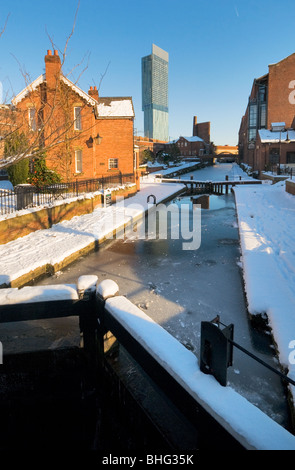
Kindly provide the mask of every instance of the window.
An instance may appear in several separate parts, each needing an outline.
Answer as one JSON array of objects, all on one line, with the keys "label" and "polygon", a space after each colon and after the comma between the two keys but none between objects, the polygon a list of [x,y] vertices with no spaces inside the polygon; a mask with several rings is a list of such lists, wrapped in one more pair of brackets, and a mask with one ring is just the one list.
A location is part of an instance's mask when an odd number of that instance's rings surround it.
[{"label": "window", "polygon": [[295,162],[295,152],[287,152],[287,163],[292,164],[294,164]]},{"label": "window", "polygon": [[29,114],[29,124],[30,130],[35,131],[37,130],[36,110],[35,108],[29,108],[28,112]]},{"label": "window", "polygon": [[256,128],[252,129],[250,127],[248,135],[248,140],[251,141],[256,139],[256,132],[257,134]]},{"label": "window", "polygon": [[75,153],[75,172],[78,173],[82,173],[82,150],[76,150]]},{"label": "window", "polygon": [[265,128],[266,126],[266,104],[262,104],[260,107],[260,126],[261,128]]},{"label": "window", "polygon": [[266,100],[266,87],[265,85],[261,85],[260,84],[258,93],[259,97],[259,101],[261,102],[265,102]]},{"label": "window", "polygon": [[74,110],[74,129],[77,130],[82,130],[82,126],[81,111],[81,107],[75,107]]},{"label": "window", "polygon": [[252,104],[250,105],[249,120],[249,126],[252,127],[257,127],[257,106],[256,104]]},{"label": "window", "polygon": [[116,158],[110,158],[109,161],[109,169],[118,168],[118,159]]}]

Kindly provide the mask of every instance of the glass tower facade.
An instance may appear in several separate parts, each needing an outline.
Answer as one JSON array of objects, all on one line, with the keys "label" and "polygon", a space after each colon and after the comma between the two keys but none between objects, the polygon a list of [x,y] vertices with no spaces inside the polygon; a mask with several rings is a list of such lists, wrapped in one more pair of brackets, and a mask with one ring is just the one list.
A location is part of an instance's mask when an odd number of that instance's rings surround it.
[{"label": "glass tower facade", "polygon": [[145,137],[166,141],[169,141],[168,108],[168,69],[169,57],[168,53],[157,46],[153,44],[152,47],[152,54],[142,58],[142,109],[144,113],[144,133]]}]

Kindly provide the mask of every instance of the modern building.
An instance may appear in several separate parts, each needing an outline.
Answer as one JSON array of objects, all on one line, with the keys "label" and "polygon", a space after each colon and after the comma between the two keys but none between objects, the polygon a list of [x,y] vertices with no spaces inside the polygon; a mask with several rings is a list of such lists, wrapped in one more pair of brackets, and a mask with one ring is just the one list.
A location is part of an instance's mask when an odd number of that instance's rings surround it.
[{"label": "modern building", "polygon": [[142,58],[142,109],[144,113],[144,135],[145,137],[167,142],[169,138],[168,107],[168,72],[169,54],[164,50],[153,44],[152,47],[152,54],[149,55]]},{"label": "modern building", "polygon": [[289,56],[277,63],[269,65],[269,69],[268,73],[254,80],[250,94],[245,114],[242,118],[239,133],[239,151],[240,161],[248,165],[255,171],[260,171],[273,169],[276,165],[280,172],[281,165],[282,166],[295,164],[295,87],[295,53]]},{"label": "modern building", "polygon": [[46,150],[46,161],[49,168],[59,173],[63,180],[67,181],[96,178],[118,174],[127,175],[134,179],[138,162],[134,159],[134,109],[131,97],[100,97],[96,87],[90,87],[87,93],[62,74],[61,61],[57,51],[48,50],[45,59],[45,72],[14,97],[12,104],[15,111],[18,129],[26,134],[32,149],[36,147]]}]

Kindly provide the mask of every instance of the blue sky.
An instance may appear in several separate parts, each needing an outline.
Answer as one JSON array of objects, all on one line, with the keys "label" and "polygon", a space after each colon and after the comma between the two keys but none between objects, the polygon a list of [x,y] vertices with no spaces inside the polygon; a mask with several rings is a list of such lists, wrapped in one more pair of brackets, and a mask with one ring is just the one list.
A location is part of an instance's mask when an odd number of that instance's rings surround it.
[{"label": "blue sky", "polygon": [[[192,134],[193,115],[198,116],[198,122],[211,121],[211,139],[218,145],[236,145],[241,117],[245,111],[253,79],[267,73],[269,63],[275,63],[295,52],[295,0],[177,0],[102,0],[80,0],[75,31],[68,44],[64,73],[68,73],[74,69],[71,79],[79,81],[80,87],[87,91],[90,85],[100,86],[100,96],[132,96],[135,110],[135,128],[139,135],[143,135],[143,113],[141,107],[141,57],[150,54],[153,42],[169,53],[169,134],[171,139]],[[48,3],[37,0],[9,0],[1,3],[0,27],[5,24],[5,19],[9,15],[6,29],[0,40],[1,61],[0,66],[0,79],[6,97],[18,93],[26,84],[20,69],[24,69],[35,80],[44,70],[44,57],[47,50],[52,48],[48,35],[52,38],[57,49],[63,50],[72,28],[78,1],[74,0],[52,0]]]}]

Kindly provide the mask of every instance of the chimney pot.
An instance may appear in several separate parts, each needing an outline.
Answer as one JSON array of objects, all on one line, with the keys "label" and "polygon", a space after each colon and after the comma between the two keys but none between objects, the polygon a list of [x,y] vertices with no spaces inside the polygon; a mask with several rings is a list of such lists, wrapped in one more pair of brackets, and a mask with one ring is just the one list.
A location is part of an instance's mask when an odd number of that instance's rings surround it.
[{"label": "chimney pot", "polygon": [[58,53],[58,50],[54,50],[54,55],[56,56],[60,55]]},{"label": "chimney pot", "polygon": [[47,55],[52,55],[52,51],[51,50],[47,50]]},{"label": "chimney pot", "polygon": [[94,87],[90,86],[90,90],[93,90],[93,88]]},{"label": "chimney pot", "polygon": [[97,90],[97,86],[94,86],[94,90]]}]

